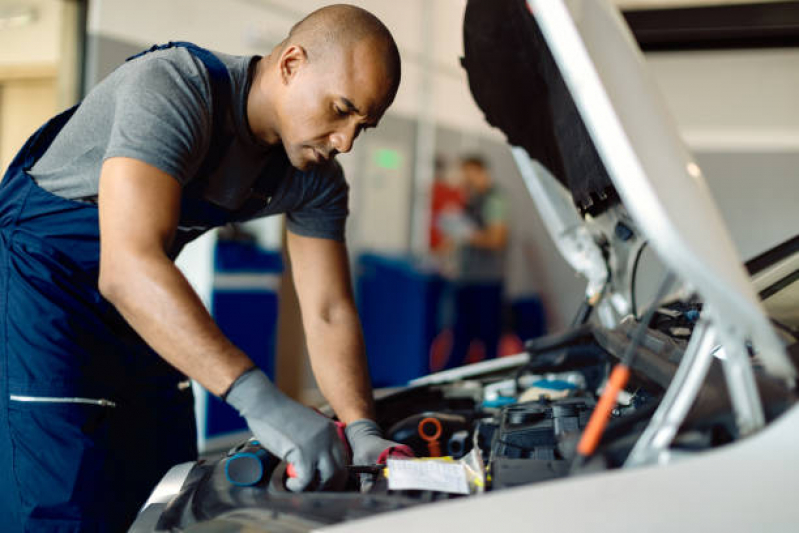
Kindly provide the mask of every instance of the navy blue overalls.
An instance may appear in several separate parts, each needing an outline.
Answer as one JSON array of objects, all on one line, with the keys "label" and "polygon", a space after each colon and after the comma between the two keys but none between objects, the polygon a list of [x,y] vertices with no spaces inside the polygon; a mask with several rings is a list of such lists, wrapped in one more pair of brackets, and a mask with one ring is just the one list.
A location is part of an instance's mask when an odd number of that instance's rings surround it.
[{"label": "navy blue overalls", "polygon": [[[62,198],[39,187],[28,173],[75,111],[76,106],[50,120],[31,137],[10,165],[0,186],[0,473],[0,530],[5,531],[118,531],[126,529],[154,486],[171,465],[196,459],[196,433],[191,390],[183,376],[152,351],[97,289],[100,238],[96,205]],[[184,46],[205,64],[211,81],[213,129],[211,145],[197,177],[209,175],[218,166],[230,141],[219,134],[230,100],[230,79],[226,68],[212,53],[188,43],[172,43],[159,47]],[[251,202],[232,213],[203,200],[201,186],[189,186],[183,190],[181,225],[215,226],[247,218],[258,209]],[[178,235],[172,256],[195,235]],[[263,176],[257,182],[256,189],[267,190]]]}]

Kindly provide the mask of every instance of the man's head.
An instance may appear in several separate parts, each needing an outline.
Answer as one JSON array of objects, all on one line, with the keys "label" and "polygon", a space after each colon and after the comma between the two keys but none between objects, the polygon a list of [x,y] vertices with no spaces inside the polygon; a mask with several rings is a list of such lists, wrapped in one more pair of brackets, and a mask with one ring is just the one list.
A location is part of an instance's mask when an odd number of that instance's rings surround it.
[{"label": "man's head", "polygon": [[461,158],[461,168],[465,184],[469,190],[478,193],[486,192],[492,185],[492,180],[487,165],[482,157],[474,155]]},{"label": "man's head", "polygon": [[340,152],[348,152],[361,130],[375,126],[395,97],[400,79],[400,59],[396,44],[387,28],[372,14],[358,7],[346,5],[333,5],[315,11],[294,26],[285,40],[263,61],[264,67],[254,82],[248,102],[248,114],[253,132],[267,142],[281,141],[293,166],[302,169],[324,162]]}]

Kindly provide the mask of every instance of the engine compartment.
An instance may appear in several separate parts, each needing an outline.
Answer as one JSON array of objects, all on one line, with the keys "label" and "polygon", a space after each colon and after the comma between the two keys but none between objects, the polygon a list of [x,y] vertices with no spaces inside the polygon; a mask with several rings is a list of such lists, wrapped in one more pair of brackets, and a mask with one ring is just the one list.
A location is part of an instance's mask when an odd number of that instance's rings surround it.
[{"label": "engine compartment", "polygon": [[[594,408],[611,367],[629,345],[635,323],[624,322],[610,331],[586,323],[563,334],[531,340],[521,364],[437,383],[426,383],[391,392],[377,401],[378,422],[388,438],[411,447],[418,457],[447,456],[457,461],[475,449],[485,468],[485,491],[500,491],[524,485],[621,467],[654,412],[680,360],[701,307],[697,304],[676,303],[662,306],[654,316],[640,347],[627,388],[620,396],[598,448],[588,461],[576,461],[576,446]],[[142,531],[205,531],[204,524],[259,523],[271,531],[277,526],[295,530],[306,530],[427,503],[468,496],[430,490],[391,490],[383,468],[352,469],[345,491],[292,493],[285,488],[286,466],[250,438],[220,457],[195,463],[178,494],[164,508],[153,527]],[[719,367],[712,370],[700,398],[675,439],[673,449],[708,450],[738,437]],[[758,373],[758,384],[770,419],[785,411],[794,401],[794,395],[781,383]],[[244,483],[232,483],[229,469],[233,458],[250,454],[259,456],[258,462],[243,463]]]}]

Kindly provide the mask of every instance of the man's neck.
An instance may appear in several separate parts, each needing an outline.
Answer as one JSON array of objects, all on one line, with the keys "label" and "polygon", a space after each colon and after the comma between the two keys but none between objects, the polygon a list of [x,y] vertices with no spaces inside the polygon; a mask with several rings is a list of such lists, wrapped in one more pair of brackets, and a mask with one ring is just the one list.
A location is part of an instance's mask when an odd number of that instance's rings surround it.
[{"label": "man's neck", "polygon": [[280,143],[280,135],[278,130],[275,126],[277,122],[274,107],[274,102],[267,96],[273,91],[269,91],[269,73],[271,65],[271,56],[266,56],[258,61],[255,70],[247,99],[247,118],[253,134],[264,143],[274,145]]}]

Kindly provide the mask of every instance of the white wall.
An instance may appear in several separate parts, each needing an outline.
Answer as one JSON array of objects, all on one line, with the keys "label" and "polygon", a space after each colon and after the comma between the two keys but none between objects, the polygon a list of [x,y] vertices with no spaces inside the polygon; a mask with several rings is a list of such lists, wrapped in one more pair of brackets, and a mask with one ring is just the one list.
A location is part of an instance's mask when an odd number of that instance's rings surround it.
[{"label": "white wall", "polygon": [[780,49],[684,52],[680,53],[649,53],[647,60],[689,145],[696,150],[760,150],[770,152],[799,151],[799,49]]},{"label": "white wall", "polygon": [[0,2],[0,17],[9,20],[19,15],[33,14],[32,22],[18,25],[11,22],[0,31],[0,66],[5,66],[27,64],[54,64],[60,59],[61,18],[62,2],[55,0],[28,0],[24,2]]},{"label": "white wall", "polygon": [[74,37],[77,26],[70,27],[68,23],[77,12],[73,3],[66,4],[64,0],[37,0],[15,1],[0,1],[0,167],[3,171],[31,133],[58,110],[74,103],[76,88],[76,64],[77,42]]}]

